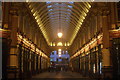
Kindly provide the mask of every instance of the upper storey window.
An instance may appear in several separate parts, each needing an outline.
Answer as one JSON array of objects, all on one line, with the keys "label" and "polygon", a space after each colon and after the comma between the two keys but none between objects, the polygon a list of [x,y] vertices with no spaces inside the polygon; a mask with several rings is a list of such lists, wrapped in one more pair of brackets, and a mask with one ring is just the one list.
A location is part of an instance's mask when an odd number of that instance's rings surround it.
[{"label": "upper storey window", "polygon": [[120,2],[117,3],[117,7],[118,17],[118,21],[120,21]]}]

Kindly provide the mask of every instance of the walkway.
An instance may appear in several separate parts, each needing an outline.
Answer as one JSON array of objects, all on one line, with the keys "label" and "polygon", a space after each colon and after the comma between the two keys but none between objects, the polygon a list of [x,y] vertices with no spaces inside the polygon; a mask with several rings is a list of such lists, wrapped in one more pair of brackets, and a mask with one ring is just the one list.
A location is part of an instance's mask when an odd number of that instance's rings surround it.
[{"label": "walkway", "polygon": [[85,77],[84,77],[79,73],[67,71],[68,72],[57,72],[59,73],[53,72],[47,72],[41,73],[32,77],[32,79],[40,79],[45,80],[43,79],[47,80],[51,79],[58,80],[62,80],[69,79],[67,80],[72,79],[77,80],[75,79],[82,80],[91,80],[89,78]]}]

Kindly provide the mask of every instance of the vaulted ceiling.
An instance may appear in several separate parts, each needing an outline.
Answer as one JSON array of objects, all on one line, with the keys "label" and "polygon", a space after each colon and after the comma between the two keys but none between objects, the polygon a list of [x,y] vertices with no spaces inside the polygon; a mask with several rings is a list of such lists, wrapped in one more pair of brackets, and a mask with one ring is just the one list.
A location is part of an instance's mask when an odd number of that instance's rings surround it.
[{"label": "vaulted ceiling", "polygon": [[85,17],[86,17],[88,12],[91,7],[91,3],[89,2],[36,2],[38,3],[34,2],[29,2],[28,4],[31,11],[37,23],[38,23],[39,27],[43,34],[49,46],[52,42],[54,42],[59,39],[58,38],[57,34],[58,32],[62,32],[63,33],[62,40],[63,41],[69,43],[71,45],[77,34],[81,26],[84,21]]}]

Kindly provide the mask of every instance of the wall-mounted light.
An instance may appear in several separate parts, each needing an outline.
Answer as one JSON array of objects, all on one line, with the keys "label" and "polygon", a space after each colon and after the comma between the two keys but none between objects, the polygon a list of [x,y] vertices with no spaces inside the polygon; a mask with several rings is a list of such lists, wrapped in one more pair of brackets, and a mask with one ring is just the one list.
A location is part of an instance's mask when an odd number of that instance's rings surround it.
[{"label": "wall-mounted light", "polygon": [[68,41],[67,46],[69,46],[70,45]]},{"label": "wall-mounted light", "polygon": [[52,46],[52,44],[53,46],[52,41],[50,45]]},{"label": "wall-mounted light", "polygon": [[62,42],[58,42],[57,46],[63,46]]},{"label": "wall-mounted light", "polygon": [[53,43],[53,46],[55,46],[55,43]]},{"label": "wall-mounted light", "polygon": [[65,41],[65,45],[66,47],[66,43]]}]

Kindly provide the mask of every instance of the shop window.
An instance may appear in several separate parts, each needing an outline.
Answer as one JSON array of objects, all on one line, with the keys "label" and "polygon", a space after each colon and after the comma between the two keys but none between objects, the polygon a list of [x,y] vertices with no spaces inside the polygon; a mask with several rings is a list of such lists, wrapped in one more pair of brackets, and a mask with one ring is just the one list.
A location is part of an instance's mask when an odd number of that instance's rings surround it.
[{"label": "shop window", "polygon": [[93,64],[93,73],[97,72],[95,70],[95,64]]},{"label": "shop window", "polygon": [[102,74],[102,62],[100,62],[100,74]]}]

